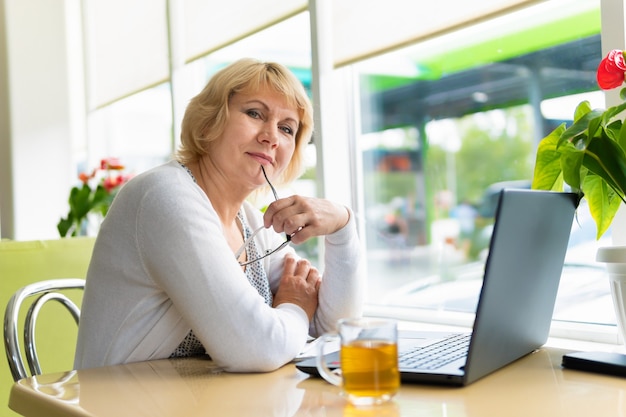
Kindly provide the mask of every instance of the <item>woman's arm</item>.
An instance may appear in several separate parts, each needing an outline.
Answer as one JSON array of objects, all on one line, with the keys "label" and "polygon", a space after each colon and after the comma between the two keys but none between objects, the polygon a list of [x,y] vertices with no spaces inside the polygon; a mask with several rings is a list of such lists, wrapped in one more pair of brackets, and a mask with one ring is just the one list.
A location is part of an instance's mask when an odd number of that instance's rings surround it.
[{"label": "woman's arm", "polygon": [[[338,319],[345,317],[353,317],[362,315],[364,291],[364,277],[361,266],[361,250],[357,232],[355,217],[352,211],[342,206],[348,215],[347,224],[332,233],[324,237],[325,251],[321,283],[319,293],[318,307],[310,328],[310,335],[316,336],[333,329]],[[270,278],[270,284],[274,292],[278,289],[283,265],[283,258],[288,251],[284,250],[281,257],[272,257],[266,263],[266,269]],[[270,247],[277,244],[276,241],[260,243]],[[290,247],[297,248],[295,243]],[[277,234],[274,239],[279,239]]]},{"label": "woman's arm", "polygon": [[312,336],[319,336],[326,332],[334,330],[337,320],[348,317],[358,317],[362,315],[365,284],[364,276],[361,266],[361,249],[357,233],[355,215],[350,211],[350,219],[345,227],[325,237],[325,246],[324,269],[319,295],[319,305],[310,330]]}]

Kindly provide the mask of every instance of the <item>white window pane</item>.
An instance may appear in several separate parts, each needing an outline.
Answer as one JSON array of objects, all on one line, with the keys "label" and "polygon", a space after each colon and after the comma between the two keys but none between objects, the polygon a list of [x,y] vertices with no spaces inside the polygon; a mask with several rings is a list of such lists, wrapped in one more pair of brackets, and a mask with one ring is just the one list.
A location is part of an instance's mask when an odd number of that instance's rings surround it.
[{"label": "white window pane", "polygon": [[126,172],[137,174],[162,163],[170,159],[172,155],[172,120],[169,84],[163,84],[118,101],[110,105],[91,113],[88,120],[89,138],[89,166],[93,166],[106,157],[118,157],[121,163],[127,167]]}]

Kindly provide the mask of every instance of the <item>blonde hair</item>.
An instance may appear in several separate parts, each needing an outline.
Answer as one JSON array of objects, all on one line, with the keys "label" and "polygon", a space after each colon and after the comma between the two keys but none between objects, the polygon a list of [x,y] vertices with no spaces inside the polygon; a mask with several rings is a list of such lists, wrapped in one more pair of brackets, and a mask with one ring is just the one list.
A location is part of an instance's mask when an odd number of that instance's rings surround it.
[{"label": "blonde hair", "polygon": [[229,115],[228,106],[230,97],[239,92],[247,93],[257,91],[266,86],[285,96],[289,105],[297,109],[300,120],[296,136],[296,145],[292,159],[279,178],[273,180],[279,184],[289,183],[301,175],[304,169],[304,150],[311,137],[313,129],[313,109],[309,98],[300,82],[291,71],[281,64],[270,62],[263,62],[249,58],[244,58],[229,65],[215,74],[200,93],[191,99],[186,109],[181,126],[181,144],[176,153],[176,159],[183,163],[195,162],[210,152],[209,144],[220,138],[225,128]]}]

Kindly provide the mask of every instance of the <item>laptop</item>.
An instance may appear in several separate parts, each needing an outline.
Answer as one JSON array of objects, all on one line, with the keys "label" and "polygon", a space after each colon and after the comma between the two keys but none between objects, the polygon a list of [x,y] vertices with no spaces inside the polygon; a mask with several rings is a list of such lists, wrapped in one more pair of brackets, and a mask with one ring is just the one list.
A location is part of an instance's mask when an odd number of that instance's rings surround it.
[{"label": "laptop", "polygon": [[[484,270],[483,282],[476,310],[473,328],[470,333],[457,333],[406,331],[399,331],[399,366],[402,382],[441,384],[461,386],[467,385],[534,351],[547,342],[559,283],[575,212],[579,201],[577,194],[536,190],[504,189],[500,192],[495,221]],[[458,350],[444,361],[423,360],[412,356],[427,355],[449,349],[451,343]],[[318,375],[313,356],[296,361],[296,368],[313,375]],[[339,366],[339,351],[334,351],[325,358],[331,369]]]}]

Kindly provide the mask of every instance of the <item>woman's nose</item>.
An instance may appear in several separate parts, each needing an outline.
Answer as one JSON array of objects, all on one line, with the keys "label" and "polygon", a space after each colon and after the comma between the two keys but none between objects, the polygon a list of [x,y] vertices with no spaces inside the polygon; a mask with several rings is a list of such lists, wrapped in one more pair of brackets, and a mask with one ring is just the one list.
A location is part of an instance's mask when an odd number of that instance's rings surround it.
[{"label": "woman's nose", "polygon": [[278,143],[278,135],[277,128],[269,126],[265,126],[263,130],[260,132],[259,136],[260,140],[271,143],[273,145],[277,143]]}]

